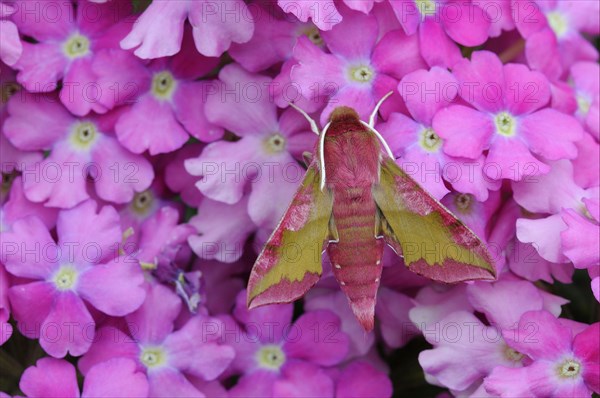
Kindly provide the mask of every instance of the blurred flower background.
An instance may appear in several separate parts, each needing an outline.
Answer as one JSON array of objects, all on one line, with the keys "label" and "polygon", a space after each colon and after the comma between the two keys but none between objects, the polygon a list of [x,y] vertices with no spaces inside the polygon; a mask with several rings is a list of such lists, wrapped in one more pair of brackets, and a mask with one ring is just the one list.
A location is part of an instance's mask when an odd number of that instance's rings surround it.
[{"label": "blurred flower background", "polygon": [[[0,0],[1,165],[0,222],[0,396],[56,397],[149,396],[178,397],[588,397],[600,393],[598,302],[600,298],[600,93],[598,47],[600,4],[597,0],[152,0]],[[364,333],[334,280],[326,255],[322,280],[299,302],[247,310],[244,289],[254,260],[292,198],[304,175],[303,153],[313,151],[317,139],[306,120],[288,104],[295,103],[323,125],[336,106],[352,106],[365,121],[379,99],[392,90],[393,94],[382,106],[376,123],[403,169],[487,242],[496,261],[498,281],[440,285],[409,272],[391,250],[386,252],[373,334]]]}]

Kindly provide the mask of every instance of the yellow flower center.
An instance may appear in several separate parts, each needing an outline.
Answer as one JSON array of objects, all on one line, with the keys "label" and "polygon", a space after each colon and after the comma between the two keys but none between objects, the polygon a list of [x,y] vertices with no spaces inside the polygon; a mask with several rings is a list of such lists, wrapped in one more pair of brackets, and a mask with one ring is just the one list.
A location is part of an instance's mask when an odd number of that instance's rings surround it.
[{"label": "yellow flower center", "polygon": [[590,101],[585,96],[578,94],[576,97],[578,108],[579,113],[583,116],[587,115],[590,109],[591,105]]},{"label": "yellow flower center", "polygon": [[547,14],[546,15],[548,23],[550,27],[554,32],[557,37],[560,38],[566,34],[568,30],[568,21],[564,15],[557,11],[552,11]]},{"label": "yellow flower center", "polygon": [[172,74],[168,71],[163,71],[158,73],[154,74],[152,82],[152,92],[154,96],[158,99],[165,100],[171,99],[173,93],[177,85],[177,82]]},{"label": "yellow flower center", "polygon": [[419,143],[423,149],[429,152],[437,152],[441,146],[443,141],[435,132],[432,128],[426,128],[421,131],[420,136]]},{"label": "yellow flower center", "polygon": [[2,173],[2,180],[0,188],[0,197],[4,197],[9,192],[13,182],[16,176],[17,175],[13,172],[14,173]]},{"label": "yellow flower center", "polygon": [[146,347],[142,349],[139,357],[142,364],[147,368],[155,368],[165,364],[167,359],[167,355],[163,348],[159,347]]},{"label": "yellow flower center", "polygon": [[375,73],[370,66],[361,65],[359,66],[350,67],[348,71],[348,75],[351,81],[362,83],[368,83],[373,80]]},{"label": "yellow flower center", "polygon": [[521,362],[522,358],[523,359],[524,355],[517,351],[506,345],[503,352],[505,358],[510,361],[516,363]]},{"label": "yellow flower center", "polygon": [[139,193],[136,193],[133,200],[131,204],[132,210],[137,214],[142,216],[147,214],[150,209],[151,209],[154,202],[154,198],[150,189]]},{"label": "yellow flower center", "polygon": [[9,82],[7,83],[6,83],[1,86],[0,97],[1,104],[3,104],[7,103],[10,98],[21,89],[20,85],[14,82]]},{"label": "yellow flower center", "polygon": [[64,52],[69,58],[74,59],[86,56],[90,51],[90,42],[88,38],[78,33],[75,33],[69,37],[65,43],[63,48]]},{"label": "yellow flower center", "polygon": [[83,150],[89,150],[97,139],[99,135],[95,125],[90,122],[80,122],[75,125],[71,134],[71,143],[77,148]]},{"label": "yellow flower center", "polygon": [[514,118],[510,114],[506,112],[501,112],[495,116],[495,122],[496,132],[501,135],[508,137],[513,137],[516,133],[516,122]]},{"label": "yellow flower center", "polygon": [[266,151],[270,154],[276,154],[280,153],[284,151],[286,147],[286,138],[279,133],[274,133],[266,138],[263,143]]},{"label": "yellow flower center", "polygon": [[423,17],[434,15],[435,15],[436,11],[436,5],[435,1],[429,0],[415,0],[415,3],[418,8],[419,11]]},{"label": "yellow flower center", "polygon": [[278,370],[285,363],[286,357],[280,346],[276,345],[266,345],[257,351],[256,358],[259,364],[263,368],[273,370]]},{"label": "yellow flower center", "polygon": [[581,373],[581,364],[573,359],[569,359],[558,365],[557,370],[558,375],[564,378],[573,378],[577,376]]},{"label": "yellow flower center", "polygon": [[318,46],[322,46],[324,42],[319,30],[315,25],[304,30],[304,35],[314,44]]},{"label": "yellow flower center", "polygon": [[58,290],[63,291],[71,290],[74,288],[78,278],[78,272],[73,266],[69,264],[70,265],[62,265],[59,269],[55,274],[53,278],[53,282]]}]

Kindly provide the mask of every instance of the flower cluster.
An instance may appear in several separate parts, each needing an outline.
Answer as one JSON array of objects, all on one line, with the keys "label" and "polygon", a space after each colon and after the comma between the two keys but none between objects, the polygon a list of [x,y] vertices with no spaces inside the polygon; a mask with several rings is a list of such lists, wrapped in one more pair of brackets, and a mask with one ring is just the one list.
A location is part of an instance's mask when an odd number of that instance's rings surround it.
[{"label": "flower cluster", "polygon": [[[597,37],[600,32],[599,1],[513,0],[0,0],[0,173],[0,396],[121,397],[371,397],[452,395],[462,397],[588,397],[600,391],[598,303],[600,299],[600,90]],[[494,281],[441,285],[409,272],[402,259],[386,248],[376,307],[374,333],[365,334],[325,261],[322,280],[299,302],[247,310],[245,286],[254,260],[297,190],[318,137],[291,102],[325,126],[334,108],[349,105],[366,121],[377,103],[390,91],[377,116],[376,125],[402,169],[474,231],[489,247],[499,277]]]}]

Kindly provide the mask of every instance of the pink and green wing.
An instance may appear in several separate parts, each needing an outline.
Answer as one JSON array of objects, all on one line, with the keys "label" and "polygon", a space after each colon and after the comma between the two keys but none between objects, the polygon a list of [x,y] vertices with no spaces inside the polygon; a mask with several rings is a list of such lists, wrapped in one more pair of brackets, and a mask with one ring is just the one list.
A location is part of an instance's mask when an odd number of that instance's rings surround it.
[{"label": "pink and green wing", "polygon": [[450,283],[468,280],[493,280],[496,276],[494,262],[485,245],[474,233],[441,204],[432,197],[410,177],[390,157],[384,157],[381,163],[380,183],[373,187],[373,195],[380,211],[380,228],[387,242],[398,254],[402,254],[406,266],[413,272],[437,281]]},{"label": "pink and green wing", "polygon": [[331,216],[333,204],[332,196],[327,189],[324,193],[320,189],[320,179],[317,165],[313,160],[301,185],[281,221],[267,242],[255,263],[248,282],[248,308],[269,304],[291,302],[303,296],[320,278],[322,271],[322,258],[323,246],[329,235],[329,223]]}]

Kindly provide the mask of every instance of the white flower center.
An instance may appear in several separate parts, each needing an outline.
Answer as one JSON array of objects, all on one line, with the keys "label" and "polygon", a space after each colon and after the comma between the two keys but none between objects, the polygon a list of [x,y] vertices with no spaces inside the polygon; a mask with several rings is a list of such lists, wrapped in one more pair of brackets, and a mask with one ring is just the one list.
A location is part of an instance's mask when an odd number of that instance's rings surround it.
[{"label": "white flower center", "polygon": [[473,196],[469,194],[460,194],[455,196],[454,202],[456,206],[458,211],[464,214],[470,213],[472,204],[473,204]]},{"label": "white flower center", "polygon": [[64,52],[69,58],[74,59],[86,56],[90,51],[90,42],[88,38],[78,33],[75,33],[69,37],[65,43],[63,48]]},{"label": "white flower center", "polygon": [[73,290],[75,286],[78,279],[78,272],[73,265],[67,264],[69,265],[62,265],[59,269],[54,275],[52,279],[57,289],[61,291]]},{"label": "white flower center", "polygon": [[566,17],[558,11],[552,11],[547,14],[546,15],[548,23],[550,27],[554,32],[558,38],[562,37],[567,33],[568,29],[568,23]]},{"label": "white flower center", "polygon": [[372,81],[374,77],[375,73],[373,69],[369,66],[363,65],[358,66],[350,67],[348,73],[350,80],[355,82],[362,83],[368,83]]},{"label": "white flower center", "polygon": [[263,143],[266,150],[269,154],[275,154],[280,153],[284,151],[286,147],[286,140],[284,136],[279,133],[274,133],[266,138]]},{"label": "white flower center", "polygon": [[145,347],[141,350],[140,357],[139,357],[142,364],[148,369],[153,368],[159,367],[163,365],[167,362],[167,354],[163,348],[155,346]]},{"label": "white flower center", "polygon": [[494,122],[495,120],[496,133],[508,137],[513,137],[516,133],[516,121],[513,116],[506,112],[501,112],[495,116]]},{"label": "white flower center", "polygon": [[257,351],[256,356],[257,361],[259,365],[263,368],[273,370],[278,370],[285,363],[286,357],[280,346],[276,345],[265,345]]},{"label": "white flower center", "polygon": [[435,1],[429,0],[415,0],[415,3],[419,11],[423,17],[434,15],[435,15],[436,11],[436,5]]},{"label": "white flower center", "polygon": [[421,131],[420,136],[419,143],[423,149],[429,152],[437,152],[442,144],[442,139],[436,134],[434,130],[430,128],[426,128]]},{"label": "white flower center", "polygon": [[569,359],[560,364],[557,369],[559,376],[566,378],[573,378],[577,376],[581,373],[581,364],[573,359]]},{"label": "white flower center", "polygon": [[590,109],[591,105],[591,103],[585,95],[578,94],[576,97],[578,107],[578,111],[582,116],[586,116],[588,113]]},{"label": "white flower center", "polygon": [[172,74],[168,71],[163,71],[158,73],[154,74],[152,82],[152,92],[154,96],[158,99],[165,100],[171,99],[173,93],[177,85],[177,82]]},{"label": "white flower center", "polygon": [[96,127],[93,123],[89,122],[78,122],[74,127],[71,134],[70,140],[73,145],[77,148],[83,150],[89,150],[97,139],[99,135]]}]

